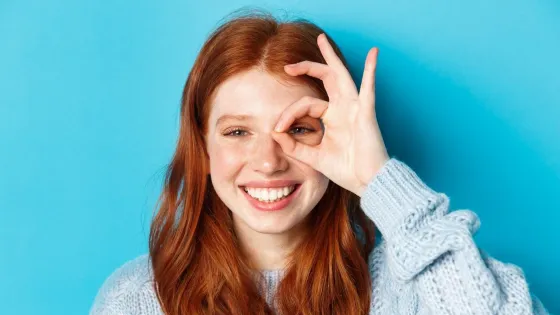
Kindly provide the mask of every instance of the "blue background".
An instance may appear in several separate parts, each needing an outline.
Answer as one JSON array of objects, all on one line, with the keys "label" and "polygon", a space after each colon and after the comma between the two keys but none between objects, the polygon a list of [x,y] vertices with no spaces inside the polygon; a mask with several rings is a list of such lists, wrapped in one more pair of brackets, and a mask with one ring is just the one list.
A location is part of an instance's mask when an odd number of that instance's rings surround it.
[{"label": "blue background", "polygon": [[390,153],[411,165],[430,186],[449,195],[453,209],[470,208],[478,214],[483,225],[476,237],[478,245],[499,260],[515,263],[524,269],[531,288],[552,312],[559,312],[560,257],[557,229],[560,213],[560,3],[552,0],[484,0],[454,1],[444,0],[306,1],[286,0],[276,3],[229,0],[204,3],[200,1],[0,1],[0,263],[0,314],[85,314],[101,284],[117,266],[146,251],[149,225],[166,164],[170,160],[177,137],[179,105],[183,85],[202,43],[221,18],[244,5],[256,5],[273,10],[284,9],[292,16],[306,17],[324,28],[342,48],[355,79],[359,81],[366,53],[371,46],[380,47],[377,86],[379,120]]}]

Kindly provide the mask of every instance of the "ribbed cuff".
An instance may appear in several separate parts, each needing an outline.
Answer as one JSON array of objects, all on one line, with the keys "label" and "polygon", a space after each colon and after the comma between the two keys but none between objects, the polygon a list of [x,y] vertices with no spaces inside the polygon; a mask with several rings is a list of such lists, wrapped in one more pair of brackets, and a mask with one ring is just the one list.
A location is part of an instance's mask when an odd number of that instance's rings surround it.
[{"label": "ribbed cuff", "polygon": [[368,185],[362,196],[360,203],[361,207],[364,212],[374,223],[384,237],[390,236],[398,225],[402,223],[406,216],[412,212],[419,211],[428,206],[429,200],[433,201],[439,197],[437,193],[426,185],[410,167],[395,158],[391,158],[384,165]]}]

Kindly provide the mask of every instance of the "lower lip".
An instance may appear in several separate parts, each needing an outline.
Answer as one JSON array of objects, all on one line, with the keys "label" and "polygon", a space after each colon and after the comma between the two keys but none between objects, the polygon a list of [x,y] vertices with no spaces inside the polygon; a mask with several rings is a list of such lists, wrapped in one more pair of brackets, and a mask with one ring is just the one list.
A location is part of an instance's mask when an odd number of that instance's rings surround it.
[{"label": "lower lip", "polygon": [[244,189],[240,187],[240,188],[245,196],[254,208],[261,211],[276,211],[281,210],[287,206],[295,197],[300,191],[301,184],[297,184],[294,190],[291,194],[284,198],[280,200],[272,202],[263,202],[256,199],[250,196]]}]

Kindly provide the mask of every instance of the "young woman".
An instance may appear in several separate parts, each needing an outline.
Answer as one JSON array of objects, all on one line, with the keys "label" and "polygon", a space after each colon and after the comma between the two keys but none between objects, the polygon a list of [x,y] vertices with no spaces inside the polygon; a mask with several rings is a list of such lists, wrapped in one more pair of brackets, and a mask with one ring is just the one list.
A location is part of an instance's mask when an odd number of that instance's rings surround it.
[{"label": "young woman", "polygon": [[[546,314],[544,307],[530,292],[522,271],[516,266],[500,262],[480,252],[472,238],[479,225],[477,215],[467,210],[449,212],[449,198],[444,194],[433,191],[403,162],[388,155],[376,120],[374,85],[378,49],[369,50],[359,92],[351,78],[340,50],[315,24],[302,20],[280,22],[270,15],[253,13],[229,20],[215,30],[203,47],[187,79],[182,99],[180,132],[176,151],[166,174],[165,187],[158,203],[159,210],[152,223],[149,253],[126,263],[107,279],[96,297],[90,314],[183,314],[345,314]],[[384,238],[374,246],[374,226]]]}]

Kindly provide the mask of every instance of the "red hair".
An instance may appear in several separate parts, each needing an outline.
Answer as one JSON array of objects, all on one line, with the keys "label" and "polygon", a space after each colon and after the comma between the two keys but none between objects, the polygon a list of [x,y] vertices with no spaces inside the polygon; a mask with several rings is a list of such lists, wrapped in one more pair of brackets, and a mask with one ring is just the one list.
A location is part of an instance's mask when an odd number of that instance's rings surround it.
[{"label": "red hair", "polygon": [[[154,276],[154,286],[162,309],[167,315],[204,314],[274,314],[258,290],[261,279],[241,253],[233,230],[231,213],[216,194],[208,177],[209,164],[204,141],[212,96],[220,84],[232,76],[256,67],[280,79],[306,85],[319,92],[323,99],[328,100],[322,81],[308,76],[290,77],[283,70],[284,65],[306,60],[325,63],[316,42],[318,35],[325,32],[314,24],[305,20],[280,22],[267,12],[254,11],[247,14],[241,14],[221,24],[210,36],[201,49],[186,82],[182,96],[180,130],[176,150],[166,173],[163,191],[158,201],[159,209],[151,225],[149,247]],[[371,281],[366,258],[374,247],[374,226],[361,210],[356,196],[331,182],[324,196],[309,215],[309,232],[290,256],[290,262],[277,289],[275,304],[279,314],[368,314],[371,295]],[[339,57],[346,64],[344,57],[333,41],[327,36]]]}]

